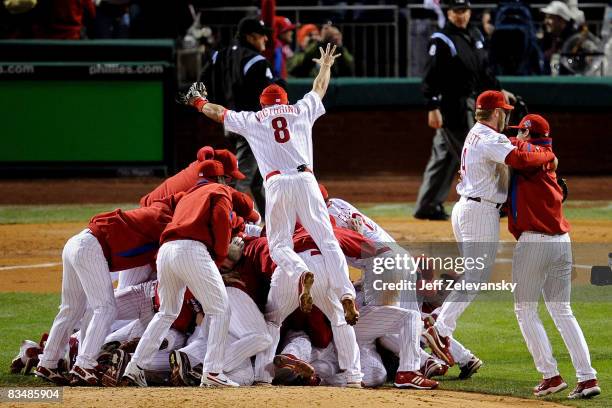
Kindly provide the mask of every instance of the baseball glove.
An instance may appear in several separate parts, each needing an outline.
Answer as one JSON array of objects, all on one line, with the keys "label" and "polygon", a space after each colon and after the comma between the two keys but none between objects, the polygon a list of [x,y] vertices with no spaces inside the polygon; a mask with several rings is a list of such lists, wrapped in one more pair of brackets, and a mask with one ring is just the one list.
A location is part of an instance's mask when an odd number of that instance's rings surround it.
[{"label": "baseball glove", "polygon": [[562,202],[563,204],[565,202],[568,196],[568,188],[567,184],[566,179],[562,178],[557,178],[557,182],[558,184],[561,188],[563,193],[563,197]]},{"label": "baseball glove", "polygon": [[191,101],[196,98],[200,97],[206,99],[207,95],[206,87],[205,87],[204,83],[200,82],[194,82],[190,87],[187,92],[180,92],[177,94],[176,101],[177,103],[185,105],[190,105]]}]

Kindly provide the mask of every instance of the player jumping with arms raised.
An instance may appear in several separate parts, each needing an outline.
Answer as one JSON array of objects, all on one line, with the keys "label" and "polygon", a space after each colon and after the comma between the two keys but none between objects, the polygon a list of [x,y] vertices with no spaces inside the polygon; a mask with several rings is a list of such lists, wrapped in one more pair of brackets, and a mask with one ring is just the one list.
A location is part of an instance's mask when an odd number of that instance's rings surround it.
[{"label": "player jumping with arms raised", "polygon": [[354,304],[355,292],[348,275],[348,266],[333,232],[327,209],[312,171],[313,156],[312,145],[312,127],[315,121],[326,112],[322,102],[330,80],[330,68],[340,54],[334,55],[336,47],[328,44],[326,50],[320,49],[321,57],[314,60],[320,65],[320,71],[314,81],[312,90],[294,105],[289,105],[286,92],[277,85],[271,85],[264,89],[260,97],[262,110],[255,112],[236,112],[207,101],[205,86],[201,83],[194,83],[188,93],[182,98],[183,102],[194,107],[213,120],[223,124],[227,130],[244,136],[250,145],[265,180],[267,234],[271,256],[284,273],[300,274],[300,309],[309,312],[313,304],[310,292],[314,278],[313,274],[293,249],[292,234],[298,220],[313,238],[325,259],[326,270],[330,272],[330,285],[342,302],[348,324],[355,324],[359,315]]}]

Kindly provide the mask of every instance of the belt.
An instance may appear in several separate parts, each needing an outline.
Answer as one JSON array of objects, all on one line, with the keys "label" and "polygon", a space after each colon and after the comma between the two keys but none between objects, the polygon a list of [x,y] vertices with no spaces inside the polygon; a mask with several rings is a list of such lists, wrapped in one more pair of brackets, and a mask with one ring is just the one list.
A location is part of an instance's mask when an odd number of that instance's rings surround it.
[{"label": "belt", "polygon": [[318,250],[311,250],[310,253],[311,256],[321,255],[321,252]]},{"label": "belt", "polygon": [[[305,172],[313,173],[311,172],[313,171],[306,166],[308,165],[303,164],[299,165],[296,169],[298,173]],[[270,178],[276,175],[282,174],[283,173],[279,170],[273,170],[266,175],[265,179],[266,181]]]},{"label": "belt", "polygon": [[479,202],[485,201],[492,204],[498,209],[504,204],[500,203],[496,203],[481,199],[480,197],[467,197],[467,200],[470,200],[475,201],[481,203]]}]

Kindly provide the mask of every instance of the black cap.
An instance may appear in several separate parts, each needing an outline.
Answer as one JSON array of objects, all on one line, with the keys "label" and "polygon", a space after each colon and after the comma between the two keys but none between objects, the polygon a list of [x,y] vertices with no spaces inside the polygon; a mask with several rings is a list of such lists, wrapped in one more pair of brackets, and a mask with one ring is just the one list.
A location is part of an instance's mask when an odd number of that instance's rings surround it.
[{"label": "black cap", "polygon": [[469,9],[471,5],[469,0],[448,0],[448,8],[452,10],[465,9]]},{"label": "black cap", "polygon": [[257,18],[249,17],[245,17],[239,22],[238,27],[238,36],[245,36],[249,34],[255,33],[269,36],[271,34],[271,30],[267,27],[265,25],[263,21]]}]

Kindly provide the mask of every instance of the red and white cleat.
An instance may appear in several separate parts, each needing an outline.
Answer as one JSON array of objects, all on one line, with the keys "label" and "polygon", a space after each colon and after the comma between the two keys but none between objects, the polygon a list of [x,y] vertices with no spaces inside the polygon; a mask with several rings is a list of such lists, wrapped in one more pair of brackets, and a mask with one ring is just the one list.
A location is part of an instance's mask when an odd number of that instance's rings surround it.
[{"label": "red and white cleat", "polygon": [[563,390],[567,388],[567,385],[560,375],[558,375],[547,379],[543,379],[538,386],[534,387],[533,391],[534,395],[539,397],[555,393]]},{"label": "red and white cleat", "polygon": [[601,394],[601,390],[598,384],[597,379],[591,379],[583,382],[579,382],[575,388],[568,396],[569,399],[588,399]]},{"label": "red and white cleat", "polygon": [[424,375],[417,371],[397,371],[395,379],[394,386],[398,388],[410,388],[424,390],[435,389],[439,384],[438,382],[427,378]]}]

